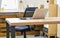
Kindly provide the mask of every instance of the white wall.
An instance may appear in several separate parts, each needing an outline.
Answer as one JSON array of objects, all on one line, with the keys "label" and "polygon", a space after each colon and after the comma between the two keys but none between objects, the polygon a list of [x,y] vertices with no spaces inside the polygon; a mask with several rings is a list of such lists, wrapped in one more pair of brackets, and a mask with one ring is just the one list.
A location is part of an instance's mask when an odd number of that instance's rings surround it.
[{"label": "white wall", "polygon": [[[1,8],[4,8],[5,10],[5,12],[13,12],[11,11],[16,12],[18,11],[18,7],[19,3],[18,5],[19,0],[2,0]],[[41,4],[45,4],[46,6],[46,0],[22,0],[23,2],[24,8],[28,7],[27,6],[27,5],[35,7],[40,7]]]},{"label": "white wall", "polygon": [[0,9],[1,7],[1,2],[3,1],[0,0]]},{"label": "white wall", "polygon": [[16,0],[2,0],[1,6],[1,10],[2,8],[6,9],[4,10],[8,12],[9,11],[17,11],[18,7],[18,1]]},{"label": "white wall", "polygon": [[[58,17],[60,17],[60,0],[57,0],[58,6]],[[58,24],[57,29],[57,36],[60,37],[60,24]]]},{"label": "white wall", "polygon": [[45,4],[46,2],[46,0],[22,0],[25,5],[34,6],[38,6],[38,8],[41,4]]}]

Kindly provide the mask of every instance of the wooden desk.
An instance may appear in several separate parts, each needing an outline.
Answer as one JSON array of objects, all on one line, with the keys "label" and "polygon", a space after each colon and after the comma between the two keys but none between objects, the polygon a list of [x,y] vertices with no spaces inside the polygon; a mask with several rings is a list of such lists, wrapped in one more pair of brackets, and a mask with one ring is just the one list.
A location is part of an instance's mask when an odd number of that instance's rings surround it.
[{"label": "wooden desk", "polygon": [[10,38],[15,38],[15,34],[13,33],[15,33],[14,26],[27,25],[34,25],[47,24],[59,24],[60,22],[60,17],[55,17],[49,18],[49,17],[46,19],[34,19],[24,20],[20,20],[20,18],[6,18],[7,24],[6,25],[7,29],[6,27],[7,33],[7,38],[9,38],[9,26],[11,26],[11,31],[12,29],[11,34],[12,32],[11,36],[13,37]]},{"label": "wooden desk", "polygon": [[54,19],[37,19],[25,20],[20,20],[20,18],[6,18],[6,20],[9,24],[11,26],[15,26],[19,25],[17,26],[22,25],[33,25],[46,24],[54,24],[58,23],[59,25],[60,21],[58,18]]}]

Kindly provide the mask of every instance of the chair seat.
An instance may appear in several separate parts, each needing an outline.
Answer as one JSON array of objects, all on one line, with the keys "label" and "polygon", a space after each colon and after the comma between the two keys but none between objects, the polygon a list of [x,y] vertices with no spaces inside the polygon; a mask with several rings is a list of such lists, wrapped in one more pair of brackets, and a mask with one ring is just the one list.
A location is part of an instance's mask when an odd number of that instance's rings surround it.
[{"label": "chair seat", "polygon": [[15,26],[15,30],[23,31],[24,30],[29,30],[29,27],[27,26]]}]

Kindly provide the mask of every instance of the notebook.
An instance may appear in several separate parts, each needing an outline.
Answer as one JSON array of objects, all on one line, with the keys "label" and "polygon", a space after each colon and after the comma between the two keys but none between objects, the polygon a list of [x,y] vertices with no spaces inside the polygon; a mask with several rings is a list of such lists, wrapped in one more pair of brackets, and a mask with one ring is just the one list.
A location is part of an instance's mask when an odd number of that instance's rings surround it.
[{"label": "notebook", "polygon": [[34,13],[32,18],[35,19],[44,19],[46,14],[48,10],[49,9],[36,9]]}]

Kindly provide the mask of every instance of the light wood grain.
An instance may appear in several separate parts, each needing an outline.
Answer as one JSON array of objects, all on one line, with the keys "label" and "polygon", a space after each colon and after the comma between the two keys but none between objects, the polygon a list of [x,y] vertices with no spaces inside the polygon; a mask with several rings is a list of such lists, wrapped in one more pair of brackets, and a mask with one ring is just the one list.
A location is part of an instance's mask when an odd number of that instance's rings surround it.
[{"label": "light wood grain", "polygon": [[[14,17],[14,19],[12,18],[6,18],[6,20],[10,25],[11,26],[22,25],[34,25],[45,24],[55,24],[60,23],[60,19],[59,21],[60,16],[58,19],[56,16],[56,19],[51,18],[49,19],[37,19],[25,20],[16,20]],[[15,19],[16,21],[13,20]],[[12,20],[12,21],[11,22],[11,20]]]},{"label": "light wood grain", "polygon": [[54,4],[54,0],[50,0],[49,3],[50,4]]},{"label": "light wood grain", "polygon": [[[49,9],[49,17],[53,17],[57,17],[58,13],[58,5],[56,4],[54,4],[54,0],[50,0]],[[48,32],[49,33],[45,32],[45,35],[48,35],[48,38],[50,38],[50,36],[54,36],[56,38],[57,34],[57,24],[49,24]],[[53,18],[55,19],[57,18]],[[60,19],[60,18],[59,17],[59,19]]]}]

